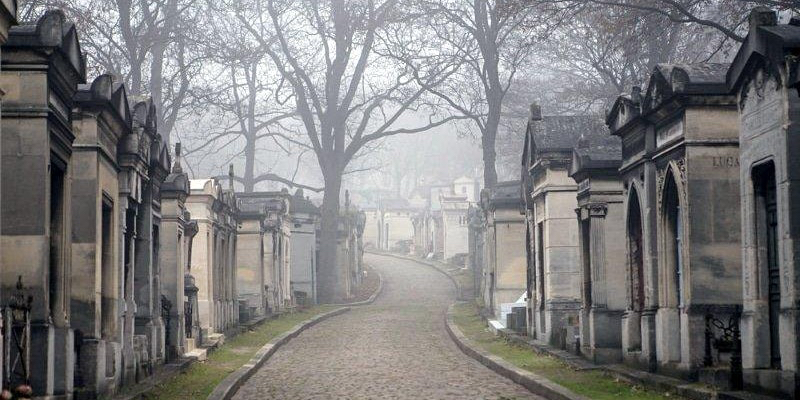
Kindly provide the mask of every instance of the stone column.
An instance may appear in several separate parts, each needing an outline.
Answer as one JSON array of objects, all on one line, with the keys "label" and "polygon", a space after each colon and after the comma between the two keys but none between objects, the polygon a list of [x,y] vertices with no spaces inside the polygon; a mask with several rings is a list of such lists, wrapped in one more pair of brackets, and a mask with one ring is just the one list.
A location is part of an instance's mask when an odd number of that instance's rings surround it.
[{"label": "stone column", "polygon": [[167,176],[161,190],[161,211],[159,265],[161,285],[160,293],[171,305],[168,321],[164,321],[166,328],[165,342],[166,358],[170,359],[181,356],[186,352],[185,333],[186,328],[184,310],[185,295],[184,291],[185,285],[184,278],[187,262],[187,233],[184,228],[188,223],[187,214],[184,210],[184,201],[189,193],[188,178],[182,171],[180,164],[180,144],[176,148],[176,160],[171,174]]},{"label": "stone column", "polygon": [[147,357],[137,368],[149,370],[156,355],[156,349],[157,333],[154,318],[157,318],[153,296],[155,289],[154,284],[153,245],[153,224],[152,193],[148,187],[144,192],[139,206],[136,220],[137,232],[133,279],[133,300],[135,304],[135,314],[134,334],[139,342],[140,349],[138,349],[140,359]]},{"label": "stone column", "polygon": [[598,204],[589,207],[590,227],[590,243],[592,280],[592,309],[603,309],[607,308],[606,276],[605,233],[605,219],[607,211],[607,206]]},{"label": "stone column", "polygon": [[[657,202],[656,167],[652,161],[648,160],[644,166],[644,188],[642,209],[643,215],[642,225],[643,231],[643,255],[645,306],[641,318],[642,350],[641,361],[645,363],[651,372],[657,371],[656,342],[656,314],[659,308],[659,300],[658,287],[659,283],[658,274],[657,220],[658,216]],[[654,129],[651,125],[647,127],[647,149],[653,149],[655,145],[654,140]]]},{"label": "stone column", "polygon": [[194,312],[196,313],[202,338],[207,339],[209,334],[214,333],[213,322],[213,289],[214,281],[213,258],[214,254],[213,245],[213,227],[210,222],[201,220],[198,223],[198,232],[193,241],[191,253],[192,267],[192,274],[195,279],[195,283],[198,289],[197,296],[198,307]]}]

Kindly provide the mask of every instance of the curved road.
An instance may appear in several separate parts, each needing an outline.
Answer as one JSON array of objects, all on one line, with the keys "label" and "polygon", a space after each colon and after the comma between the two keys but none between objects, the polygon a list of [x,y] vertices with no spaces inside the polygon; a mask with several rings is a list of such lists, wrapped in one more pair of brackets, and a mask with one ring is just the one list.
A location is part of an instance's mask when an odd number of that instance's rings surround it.
[{"label": "curved road", "polygon": [[418,263],[382,256],[366,254],[365,261],[380,271],[384,280],[383,292],[372,305],[356,307],[349,312],[322,322],[299,335],[282,348],[243,385],[234,399],[376,399],[380,398],[407,399],[539,399],[524,388],[497,374],[462,353],[450,339],[445,329],[443,315],[455,296],[452,283],[438,272]]}]

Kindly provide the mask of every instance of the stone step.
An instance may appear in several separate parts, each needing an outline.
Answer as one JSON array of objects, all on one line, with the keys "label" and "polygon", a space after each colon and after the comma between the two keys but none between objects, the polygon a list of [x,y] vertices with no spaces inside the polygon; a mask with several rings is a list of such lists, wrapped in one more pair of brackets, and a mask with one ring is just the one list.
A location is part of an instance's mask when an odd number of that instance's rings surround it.
[{"label": "stone step", "polygon": [[223,345],[225,341],[225,335],[221,333],[213,333],[209,334],[206,340],[201,346],[207,348],[210,347],[217,347]]},{"label": "stone step", "polygon": [[192,359],[199,361],[203,361],[207,360],[208,356],[208,349],[204,348],[196,348],[192,350],[187,352],[184,356],[184,357]]},{"label": "stone step", "polygon": [[499,330],[500,331],[506,328],[505,327],[500,321],[494,320],[488,320],[488,326],[491,332],[492,331],[495,335],[499,334]]}]

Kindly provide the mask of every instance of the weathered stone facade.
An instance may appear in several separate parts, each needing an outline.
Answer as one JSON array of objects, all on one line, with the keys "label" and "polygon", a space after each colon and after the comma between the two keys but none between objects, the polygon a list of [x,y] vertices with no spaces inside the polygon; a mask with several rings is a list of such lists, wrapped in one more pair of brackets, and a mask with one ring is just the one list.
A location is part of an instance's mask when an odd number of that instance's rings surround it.
[{"label": "weathered stone facade", "polygon": [[468,240],[468,220],[467,211],[470,204],[467,197],[457,194],[441,194],[440,200],[442,207],[442,259],[448,261],[454,257],[460,255],[465,255],[467,252]]},{"label": "weathered stone facade", "polygon": [[119,366],[122,362],[122,338],[120,301],[123,277],[120,273],[120,252],[117,239],[120,228],[119,212],[115,208],[120,204],[119,193],[117,150],[120,139],[132,134],[133,123],[125,88],[113,82],[111,76],[101,75],[90,85],[80,85],[76,94],[73,124],[76,137],[73,144],[71,200],[72,204],[71,215],[82,217],[73,222],[71,245],[72,278],[71,283],[71,325],[75,332],[77,367],[75,373],[76,390],[89,397],[108,395],[122,378]]},{"label": "weathered stone facade", "polygon": [[175,158],[171,171],[161,186],[161,212],[159,262],[161,269],[161,295],[162,317],[166,317],[165,324],[165,353],[168,360],[172,360],[193,350],[197,346],[195,327],[193,321],[193,311],[196,307],[196,293],[190,285],[187,291],[187,281],[192,282],[194,278],[190,275],[190,259],[189,255],[192,241],[198,230],[196,222],[191,220],[191,216],[184,203],[190,192],[188,175],[182,170],[181,148],[179,142],[175,148]]},{"label": "weathered stone facade", "polygon": [[132,109],[133,127],[130,134],[121,138],[118,154],[119,170],[119,217],[122,222],[122,233],[119,237],[122,254],[121,258],[123,311],[122,315],[123,379],[124,384],[136,382],[143,377],[150,375],[154,366],[164,361],[164,326],[161,317],[159,252],[160,246],[160,226],[161,220],[160,187],[170,166],[169,155],[156,126],[157,112],[151,99],[133,101]]},{"label": "weathered stone facade", "polygon": [[734,313],[741,302],[741,261],[737,255],[739,247],[739,187],[738,168],[735,164],[738,154],[738,124],[734,98],[729,95],[725,82],[726,64],[698,64],[694,65],[659,65],[654,70],[644,97],[635,89],[632,95],[618,99],[607,120],[613,134],[622,138],[623,156],[620,172],[624,181],[626,204],[629,276],[627,287],[630,302],[623,318],[623,356],[627,362],[663,372],[693,377],[703,365],[705,318],[709,313],[724,321]]},{"label": "weathered stone facade", "polygon": [[[432,254],[434,249],[433,236],[434,234],[432,212],[428,207],[415,213],[412,217],[412,224],[414,229],[413,238],[413,253],[420,257],[426,257],[430,254]],[[368,216],[366,227],[369,227],[370,225]]]},{"label": "weathered stone facade", "polygon": [[273,283],[265,279],[265,252],[267,229],[266,225],[267,211],[263,201],[257,198],[253,199],[244,194],[238,194],[237,198],[238,216],[236,263],[236,274],[239,306],[240,320],[245,321],[263,316],[268,312],[268,305],[274,302],[268,300],[267,292],[268,286]]},{"label": "weathered stone facade", "polygon": [[799,49],[800,28],[794,19],[789,25],[778,25],[776,13],[764,8],[757,8],[750,14],[750,30],[727,75],[727,81],[738,103],[740,128],[738,134],[740,153],[724,161],[725,167],[739,173],[741,199],[743,312],[741,321],[742,341],[742,360],[745,385],[795,398],[800,397],[800,314],[800,256],[800,127],[800,106],[797,53]]},{"label": "weathered stone facade", "polygon": [[592,135],[604,130],[601,122],[595,118],[587,116],[541,116],[537,106],[533,106],[526,134],[526,145],[523,157],[524,172],[530,176],[526,196],[530,196],[527,207],[529,248],[527,257],[530,265],[529,307],[534,311],[530,313],[529,330],[537,339],[560,346],[574,345],[581,306],[581,274],[579,248],[579,226],[575,218],[577,185],[569,174],[574,149],[582,135]]},{"label": "weathered stone facade", "polygon": [[[291,232],[291,266],[290,270],[291,286],[295,293],[301,293],[302,303],[309,304],[317,304],[317,281],[316,277],[317,259],[317,247],[320,211],[309,199],[305,197],[302,189],[298,189],[292,197],[290,202]],[[301,303],[299,297],[296,302]]]},{"label": "weathered stone facade", "polygon": [[[46,12],[36,23],[13,28],[3,49],[1,84],[4,92],[2,180],[3,190],[2,217],[2,278],[4,293],[19,293],[21,299],[31,298],[30,329],[17,331],[23,339],[30,336],[30,345],[22,359],[11,353],[13,360],[28,359],[30,382],[36,397],[94,398],[114,395],[122,385],[137,382],[151,374],[155,366],[182,355],[185,349],[180,323],[183,319],[184,294],[173,286],[183,287],[184,267],[181,256],[188,243],[179,231],[170,229],[169,219],[176,212],[185,220],[186,216],[179,204],[162,201],[162,189],[187,190],[185,173],[170,173],[170,153],[156,126],[156,111],[150,99],[128,99],[125,88],[106,74],[85,85],[85,66],[75,28],[59,11]],[[18,363],[12,365],[10,387],[26,381]],[[21,282],[21,292],[9,284]],[[15,321],[21,330],[26,320]],[[164,195],[179,202],[181,196]]]},{"label": "weathered stone facade", "polygon": [[379,245],[379,249],[389,251],[406,252],[410,252],[413,244],[414,236],[414,227],[413,218],[419,209],[411,206],[405,199],[385,199],[380,202],[379,209],[379,223],[378,227]]},{"label": "weathered stone facade", "polygon": [[584,132],[573,151],[570,175],[576,182],[578,207],[575,211],[578,217],[579,237],[579,255],[582,286],[582,304],[579,318],[581,353],[596,363],[613,363],[621,361],[621,317],[627,305],[625,291],[617,289],[625,286],[626,277],[624,241],[617,240],[625,235],[624,223],[623,188],[618,170],[621,162],[621,144],[618,138],[609,136],[606,128]]},{"label": "weathered stone facade", "polygon": [[[2,0],[0,3],[0,46],[7,42],[10,28],[17,24],[17,3],[13,0]],[[5,360],[6,354],[0,355],[0,375],[3,379],[0,383],[0,391],[13,389],[3,386],[7,383],[5,378],[8,371],[5,370],[6,364]],[[3,315],[0,315],[0,343],[5,343],[4,338],[4,332],[10,321],[3,321]],[[2,107],[2,99],[6,92],[0,90],[0,110]],[[0,260],[2,260],[2,247],[0,244]],[[0,209],[2,209],[2,199],[0,199]],[[0,124],[0,134],[2,131],[2,124]],[[5,306],[5,300],[0,305]],[[0,168],[2,168],[2,161],[0,161]],[[2,155],[0,151],[0,160],[2,159]],[[0,287],[2,287],[2,281],[0,281]],[[0,233],[2,230],[2,226],[0,226]]]},{"label": "weathered stone facade", "polygon": [[485,228],[484,264],[480,288],[485,307],[491,311],[495,318],[502,321],[502,305],[514,303],[525,293],[526,258],[525,253],[525,220],[520,213],[521,209],[520,185],[519,180],[499,183],[481,191],[481,207],[484,214]]},{"label": "weathered stone facade", "polygon": [[72,392],[74,371],[74,331],[70,323],[71,288],[70,281],[70,236],[72,219],[69,177],[75,136],[71,113],[78,84],[84,83],[86,78],[85,62],[81,53],[75,26],[59,12],[48,12],[35,23],[12,27],[2,51],[2,71],[0,85],[4,92],[2,122],[2,238],[2,266],[0,277],[2,293],[13,293],[17,280],[21,279],[32,302],[30,333],[31,346],[40,356],[30,359],[31,383],[36,396],[67,395]]},{"label": "weathered stone facade", "polygon": [[197,310],[200,328],[201,343],[218,340],[229,330],[235,327],[238,322],[238,300],[236,292],[236,270],[235,266],[236,232],[237,225],[235,220],[236,208],[235,197],[232,190],[224,190],[216,179],[190,180],[190,194],[186,200],[186,206],[197,225],[198,231],[192,244],[190,273],[194,278],[198,291],[197,298],[198,306]]},{"label": "weathered stone facade", "polygon": [[364,249],[363,236],[366,220],[365,214],[350,204],[348,195],[346,197],[345,208],[339,217],[337,243],[338,261],[342,266],[340,269],[343,275],[339,280],[346,282],[345,287],[345,299],[352,298],[357,287],[361,284],[364,272],[363,257]]},{"label": "weathered stone facade", "polygon": [[[241,207],[240,214],[240,225],[243,230],[240,235],[243,241],[239,247],[245,252],[239,259],[239,274],[237,278],[243,286],[239,294],[241,300],[245,300],[249,308],[254,307],[257,315],[281,312],[293,305],[293,296],[290,283],[291,273],[291,239],[290,196],[287,190],[279,192],[255,192],[238,194],[237,200]],[[260,271],[255,270],[257,264]]]},{"label": "weathered stone facade", "polygon": [[290,282],[291,276],[291,235],[290,196],[287,190],[279,192],[271,192],[261,193],[265,196],[267,211],[267,242],[265,246],[265,268],[269,271],[268,276],[270,284],[268,295],[272,302],[274,312],[281,312],[294,306],[293,295]]}]

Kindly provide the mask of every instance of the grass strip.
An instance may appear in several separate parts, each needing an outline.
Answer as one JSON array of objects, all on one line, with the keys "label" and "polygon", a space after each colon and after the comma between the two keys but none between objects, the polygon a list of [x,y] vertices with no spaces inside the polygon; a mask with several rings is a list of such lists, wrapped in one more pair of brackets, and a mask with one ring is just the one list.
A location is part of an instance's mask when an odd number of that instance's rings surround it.
[{"label": "grass strip", "polygon": [[166,381],[155,386],[153,390],[145,394],[144,398],[158,400],[205,399],[217,385],[228,375],[243,365],[264,345],[275,337],[289,330],[301,322],[318,315],[337,308],[332,306],[315,306],[294,313],[282,315],[275,319],[267,321],[253,330],[236,336],[226,341],[224,345],[212,352],[206,361],[193,364],[184,372]]},{"label": "grass strip", "polygon": [[593,399],[604,400],[647,400],[680,399],[680,397],[667,393],[657,393],[619,380],[605,372],[595,370],[581,371],[573,369],[569,365],[554,357],[536,353],[530,349],[511,343],[489,331],[479,314],[477,305],[469,303],[459,303],[454,308],[453,320],[465,336],[487,351],[519,367],[544,377],[576,393]]}]

